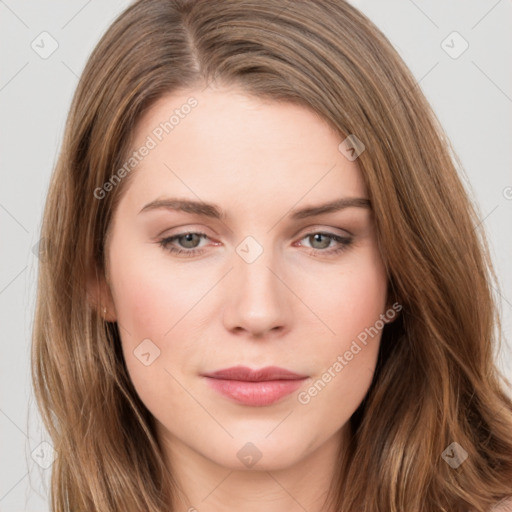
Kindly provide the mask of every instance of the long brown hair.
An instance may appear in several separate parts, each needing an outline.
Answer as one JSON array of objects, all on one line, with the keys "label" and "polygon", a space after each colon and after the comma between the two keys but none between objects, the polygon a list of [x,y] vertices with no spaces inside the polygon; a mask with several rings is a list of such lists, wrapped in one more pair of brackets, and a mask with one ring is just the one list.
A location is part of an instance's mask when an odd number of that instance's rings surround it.
[{"label": "long brown hair", "polygon": [[[341,453],[328,504],[340,512],[486,510],[512,493],[512,403],[504,385],[510,386],[494,364],[502,332],[491,287],[497,286],[477,214],[457,173],[458,161],[440,125],[410,72],[384,35],[358,10],[341,0],[279,2],[272,0],[140,0],[131,5],[110,27],[93,52],[82,75],[70,111],[60,155],[51,183],[41,228],[45,252],[40,261],[38,291],[32,353],[32,375],[39,408],[58,455],[52,467],[51,498],[52,511],[168,511],[175,486],[164,461],[151,416],[134,389],[124,364],[117,322],[105,322],[87,291],[90,278],[105,279],[105,238],[113,212],[131,176],[114,183],[112,177],[128,158],[134,128],[144,111],[165,94],[211,86],[235,86],[256,97],[297,103],[319,114],[343,139],[353,133],[366,147],[357,160],[369,192],[380,249],[388,274],[390,295],[403,306],[399,318],[384,328],[375,376],[366,398],[351,418],[352,437],[348,452]],[[100,199],[95,192],[109,180],[114,184]],[[456,467],[446,461],[456,453],[462,463]]]}]

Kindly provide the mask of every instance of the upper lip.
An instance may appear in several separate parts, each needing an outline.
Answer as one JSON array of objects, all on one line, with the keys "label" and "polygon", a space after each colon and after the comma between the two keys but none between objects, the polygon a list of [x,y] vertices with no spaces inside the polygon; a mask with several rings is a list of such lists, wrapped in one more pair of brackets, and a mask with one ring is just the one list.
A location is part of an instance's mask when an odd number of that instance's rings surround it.
[{"label": "upper lip", "polygon": [[286,369],[275,366],[270,366],[255,370],[249,368],[244,366],[236,366],[204,374],[202,376],[219,379],[255,382],[278,380],[294,380],[303,379],[307,376],[297,374]]}]

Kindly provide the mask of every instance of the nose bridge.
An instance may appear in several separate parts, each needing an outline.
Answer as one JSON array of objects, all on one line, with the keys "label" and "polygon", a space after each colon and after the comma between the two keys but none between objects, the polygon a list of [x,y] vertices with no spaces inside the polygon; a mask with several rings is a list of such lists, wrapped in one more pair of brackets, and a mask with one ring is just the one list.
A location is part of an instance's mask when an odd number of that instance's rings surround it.
[{"label": "nose bridge", "polygon": [[275,251],[270,242],[271,236],[269,235],[261,242],[252,236],[248,236],[236,247],[230,286],[233,286],[225,315],[226,328],[242,328],[253,333],[262,333],[266,331],[286,326],[289,321],[290,306],[286,288],[276,275],[280,274],[279,270],[280,266],[278,260],[279,253]]}]

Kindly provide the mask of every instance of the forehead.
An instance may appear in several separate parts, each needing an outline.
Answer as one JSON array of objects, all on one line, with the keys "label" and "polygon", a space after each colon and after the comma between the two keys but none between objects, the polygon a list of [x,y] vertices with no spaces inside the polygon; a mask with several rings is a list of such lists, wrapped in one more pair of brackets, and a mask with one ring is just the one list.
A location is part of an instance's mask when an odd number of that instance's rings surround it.
[{"label": "forehead", "polygon": [[160,98],[139,121],[135,130],[132,151],[139,151],[145,146],[149,149],[136,165],[127,193],[148,201],[167,192],[207,200],[207,198],[237,201],[248,199],[298,201],[307,194],[309,199],[354,195],[364,196],[366,192],[357,163],[346,158],[338,147],[344,139],[313,111],[297,104],[265,100],[247,95],[237,89],[207,89],[176,92]]}]

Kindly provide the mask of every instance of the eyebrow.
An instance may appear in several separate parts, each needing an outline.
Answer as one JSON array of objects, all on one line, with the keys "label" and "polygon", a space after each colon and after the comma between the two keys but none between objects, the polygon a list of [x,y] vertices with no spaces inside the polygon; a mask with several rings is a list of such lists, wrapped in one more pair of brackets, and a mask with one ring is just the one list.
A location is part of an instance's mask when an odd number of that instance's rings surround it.
[{"label": "eyebrow", "polygon": [[[200,201],[179,199],[177,198],[165,198],[152,201],[144,206],[139,213],[160,209],[166,209],[179,211],[213,218],[221,220],[225,218],[225,212],[218,206],[212,203],[207,203]],[[310,206],[297,210],[293,210],[290,216],[292,220],[297,220],[337,211],[352,207],[371,209],[371,204],[369,199],[356,197],[344,197],[320,205]]]}]

